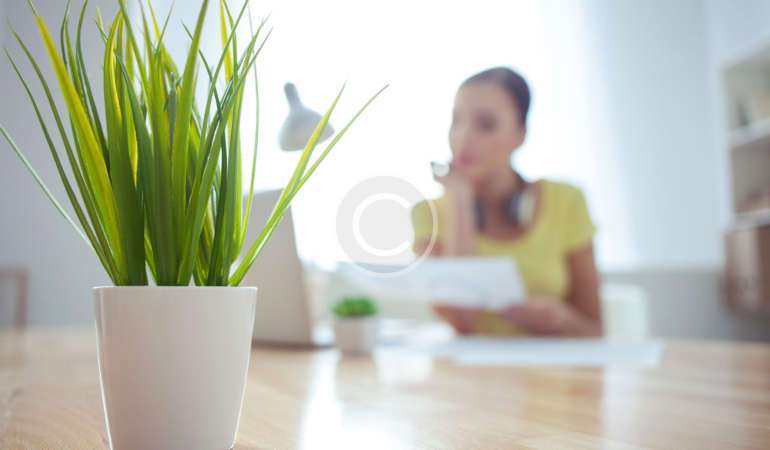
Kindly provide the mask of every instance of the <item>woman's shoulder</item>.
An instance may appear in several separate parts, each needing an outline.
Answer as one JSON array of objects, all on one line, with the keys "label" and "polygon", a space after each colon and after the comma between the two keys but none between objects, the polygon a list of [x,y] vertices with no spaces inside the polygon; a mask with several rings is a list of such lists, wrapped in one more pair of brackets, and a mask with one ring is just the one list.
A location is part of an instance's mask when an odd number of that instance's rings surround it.
[{"label": "woman's shoulder", "polygon": [[585,203],[583,191],[578,186],[565,182],[546,179],[542,179],[538,181],[542,186],[544,191],[543,195],[545,199],[544,203],[549,203],[554,207],[558,209],[571,205],[580,204]]},{"label": "woman's shoulder", "polygon": [[566,182],[544,178],[537,181],[540,183],[544,186],[554,195],[562,197],[567,197],[582,196],[582,190],[577,186],[573,184]]},{"label": "woman's shoulder", "polygon": [[585,196],[580,188],[568,183],[546,180],[542,180],[544,189],[544,204],[550,213],[544,215],[548,217],[547,221],[557,228],[562,235],[564,247],[567,251],[580,247],[590,240],[596,232],[596,228],[591,218]]}]

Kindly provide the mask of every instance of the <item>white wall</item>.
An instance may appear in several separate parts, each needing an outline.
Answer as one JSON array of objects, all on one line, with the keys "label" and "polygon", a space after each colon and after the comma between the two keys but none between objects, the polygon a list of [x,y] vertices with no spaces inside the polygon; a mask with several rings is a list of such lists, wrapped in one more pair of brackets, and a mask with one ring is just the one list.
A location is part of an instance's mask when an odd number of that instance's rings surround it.
[{"label": "white wall", "polygon": [[707,20],[709,31],[709,38],[710,58],[712,62],[719,62],[763,39],[770,38],[770,2],[763,0],[742,0],[738,2],[727,0],[707,0],[706,4]]},{"label": "white wall", "polygon": [[568,133],[572,148],[553,150],[557,164],[587,189],[600,230],[598,241],[600,260],[607,269],[679,267],[717,267],[720,259],[715,208],[709,200],[716,195],[712,180],[714,168],[708,138],[702,131],[710,129],[709,100],[706,96],[706,46],[702,4],[698,1],[585,0],[580,2],[547,1],[543,34],[557,36],[549,44],[549,48],[568,47],[569,53],[551,52],[563,59],[551,59],[548,66],[553,74],[544,95],[553,95],[548,101],[559,104],[554,120],[560,134]]}]

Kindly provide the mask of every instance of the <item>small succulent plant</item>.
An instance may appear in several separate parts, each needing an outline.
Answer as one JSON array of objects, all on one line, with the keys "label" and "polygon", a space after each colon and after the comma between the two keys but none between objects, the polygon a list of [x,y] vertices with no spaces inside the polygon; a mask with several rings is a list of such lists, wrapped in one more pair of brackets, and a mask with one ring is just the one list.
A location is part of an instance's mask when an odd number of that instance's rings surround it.
[{"label": "small succulent plant", "polygon": [[368,297],[361,296],[357,297],[345,297],[334,304],[332,310],[336,317],[341,318],[361,318],[374,316],[378,313],[378,309],[376,303]]}]

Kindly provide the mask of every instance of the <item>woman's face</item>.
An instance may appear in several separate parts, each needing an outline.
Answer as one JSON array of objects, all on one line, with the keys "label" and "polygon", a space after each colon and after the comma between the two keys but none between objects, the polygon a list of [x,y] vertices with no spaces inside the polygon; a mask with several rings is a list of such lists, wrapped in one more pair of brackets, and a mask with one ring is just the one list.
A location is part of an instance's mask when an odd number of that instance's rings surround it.
[{"label": "woman's face", "polygon": [[471,83],[460,88],[457,93],[454,104],[453,119],[449,134],[450,145],[453,157],[452,167],[468,177],[474,182],[478,182],[499,171],[501,166],[509,167],[511,153],[523,143],[526,129],[521,123],[519,110],[509,94],[498,84],[492,81],[481,81]]}]

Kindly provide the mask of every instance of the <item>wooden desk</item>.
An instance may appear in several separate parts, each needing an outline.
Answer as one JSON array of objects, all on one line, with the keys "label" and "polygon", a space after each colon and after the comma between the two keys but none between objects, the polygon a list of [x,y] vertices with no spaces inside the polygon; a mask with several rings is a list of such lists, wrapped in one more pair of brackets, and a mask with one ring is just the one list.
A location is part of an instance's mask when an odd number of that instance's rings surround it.
[{"label": "wooden desk", "polygon": [[[599,449],[665,448],[670,449],[770,449],[770,346],[703,342],[668,342],[660,368],[640,370],[469,368],[397,350],[382,351],[373,359],[340,359],[335,350],[310,351],[267,349],[254,349],[237,449]],[[105,431],[101,406],[93,331],[38,330],[0,334],[0,449],[93,449],[105,447]]]}]

